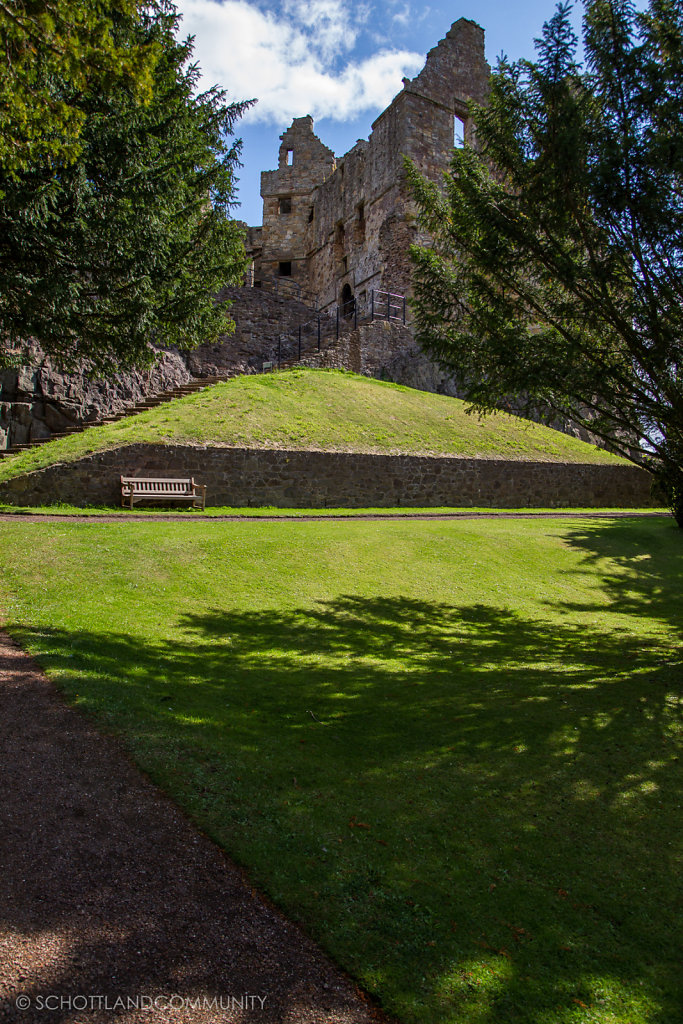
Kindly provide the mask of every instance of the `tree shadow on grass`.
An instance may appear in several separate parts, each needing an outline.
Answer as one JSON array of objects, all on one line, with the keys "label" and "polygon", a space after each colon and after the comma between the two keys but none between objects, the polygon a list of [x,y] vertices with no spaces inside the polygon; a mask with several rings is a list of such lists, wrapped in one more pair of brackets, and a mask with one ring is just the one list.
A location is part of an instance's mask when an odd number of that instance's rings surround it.
[{"label": "tree shadow on grass", "polygon": [[[608,526],[592,522],[563,533],[564,543],[583,553],[583,568],[599,574],[601,594],[609,599],[610,610],[640,618],[657,619],[672,628],[683,641],[683,606],[680,599],[683,586],[683,532],[673,521],[663,520],[656,531],[646,520],[623,519],[611,521]],[[567,611],[590,610],[586,604],[563,605]],[[591,607],[603,611],[605,603]]]},{"label": "tree shadow on grass", "polygon": [[[536,620],[481,603],[462,607],[417,600],[346,595],[288,612],[216,610],[181,616],[172,639],[151,644],[121,635],[47,629],[21,636],[87,710],[125,735],[139,761],[206,830],[249,867],[253,878],[395,1011],[409,1020],[536,1024],[602,1019],[671,1024],[678,1014],[680,933],[672,899],[677,805],[674,692],[680,681],[680,664],[669,633],[616,631],[585,622]],[[618,610],[640,616],[639,598],[648,600],[648,615],[677,626],[665,566],[616,573],[604,583]],[[578,531],[569,539],[596,560],[624,549],[599,531]]]}]

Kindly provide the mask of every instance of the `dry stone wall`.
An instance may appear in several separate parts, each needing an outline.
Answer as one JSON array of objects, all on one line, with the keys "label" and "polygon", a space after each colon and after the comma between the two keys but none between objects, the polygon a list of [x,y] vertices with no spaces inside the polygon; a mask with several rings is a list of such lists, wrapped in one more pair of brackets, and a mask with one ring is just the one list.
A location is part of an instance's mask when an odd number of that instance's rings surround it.
[{"label": "dry stone wall", "polygon": [[20,477],[0,485],[0,501],[18,505],[35,505],[62,502],[77,505],[114,505],[120,503],[120,476],[192,477],[207,485],[207,504],[238,507],[272,505],[278,507],[478,507],[640,507],[650,504],[650,474],[631,465],[598,465],[390,455],[181,446],[135,445],[89,456],[77,462],[58,465]]}]

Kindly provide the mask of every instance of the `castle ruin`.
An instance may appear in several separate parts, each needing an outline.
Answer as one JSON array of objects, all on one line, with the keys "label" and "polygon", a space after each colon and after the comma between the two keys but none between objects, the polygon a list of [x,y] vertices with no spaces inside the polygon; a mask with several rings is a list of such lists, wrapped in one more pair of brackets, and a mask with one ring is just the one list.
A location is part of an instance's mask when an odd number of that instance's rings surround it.
[{"label": "castle ruin", "polygon": [[[341,307],[344,317],[369,305],[371,295],[380,291],[411,295],[410,243],[429,241],[419,230],[405,180],[403,158],[408,155],[423,174],[436,181],[448,166],[457,138],[472,139],[467,102],[486,100],[490,70],[484,56],[484,30],[471,20],[459,19],[427,56],[423,70],[413,80],[403,79],[403,88],[374,122],[369,136],[339,158],[314,134],[311,116],[296,118],[281,137],[277,169],[262,173],[263,224],[247,229],[247,248],[253,268],[245,287],[226,287],[221,297],[231,301],[236,333],[189,352],[160,352],[159,364],[152,372],[121,374],[109,381],[90,381],[84,373],[63,377],[38,350],[31,365],[0,374],[0,449],[51,437],[57,431],[119,412],[151,393],[183,384],[191,377],[255,372],[277,357],[280,336],[294,337],[300,325],[321,313]],[[457,394],[454,382],[417,348],[410,325],[384,322],[365,323],[350,331],[348,319],[340,342],[301,359],[306,365],[341,367],[426,390]]]},{"label": "castle ruin", "polygon": [[484,30],[471,20],[459,19],[428,55],[423,70],[412,80],[404,78],[402,90],[374,122],[368,141],[361,140],[340,159],[314,134],[311,116],[296,118],[281,137],[277,170],[262,172],[263,227],[248,229],[248,249],[253,261],[253,282],[257,287],[272,288],[273,282],[285,279],[295,285],[298,296],[320,311],[355,301],[362,305],[372,289],[409,295],[411,280],[409,245],[419,239],[413,208],[406,188],[403,161],[407,155],[424,175],[437,181],[448,166],[457,138],[472,139],[472,127],[467,113],[470,99],[481,104],[486,99],[490,70],[484,56]]}]

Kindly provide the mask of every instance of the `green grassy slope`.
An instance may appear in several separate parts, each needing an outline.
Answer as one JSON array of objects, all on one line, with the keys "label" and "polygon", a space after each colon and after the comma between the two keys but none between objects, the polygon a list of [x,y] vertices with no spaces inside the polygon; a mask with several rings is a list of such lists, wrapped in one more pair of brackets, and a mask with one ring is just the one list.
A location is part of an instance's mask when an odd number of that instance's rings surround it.
[{"label": "green grassy slope", "polygon": [[242,376],[113,424],[90,428],[81,434],[57,440],[3,460],[0,469],[0,481],[58,462],[73,461],[89,453],[140,442],[221,445],[243,447],[280,448],[460,456],[571,462],[610,463],[621,461],[604,451],[546,427],[502,413],[481,418],[466,413],[467,404],[457,399],[431,394],[343,372],[299,369],[270,375]]},{"label": "green grassy slope", "polygon": [[674,1024],[681,1021],[683,917],[677,912],[675,879],[680,877],[680,684],[683,671],[682,547],[679,530],[668,520],[208,523],[180,530],[177,523],[39,523],[17,519],[0,530],[0,598],[8,630],[37,658],[71,703],[121,739],[138,764],[203,829],[246,868],[250,882],[264,891],[405,1024]]}]

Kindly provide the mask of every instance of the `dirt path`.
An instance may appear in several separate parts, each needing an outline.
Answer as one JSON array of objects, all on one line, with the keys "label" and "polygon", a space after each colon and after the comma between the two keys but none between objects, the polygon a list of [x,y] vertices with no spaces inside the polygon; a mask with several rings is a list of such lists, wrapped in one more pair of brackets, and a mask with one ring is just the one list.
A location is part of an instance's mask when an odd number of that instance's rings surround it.
[{"label": "dirt path", "polygon": [[101,1021],[119,1024],[222,1024],[226,1022],[269,1024],[361,1024],[386,1020],[301,932],[249,888],[240,871],[132,766],[113,741],[105,740],[86,719],[64,705],[34,662],[4,635],[0,638],[0,1020],[33,1024],[88,1024]]},{"label": "dirt path", "polygon": [[38,522],[53,521],[82,523],[123,522],[133,521],[146,523],[151,521],[204,523],[217,522],[265,522],[356,521],[400,521],[406,519],[426,521],[433,520],[476,519],[541,519],[545,518],[570,519],[668,517],[671,513],[665,510],[642,511],[636,510],[602,511],[598,510],[587,512],[580,511],[508,512],[469,512],[465,510],[451,513],[413,513],[409,512],[389,514],[375,513],[361,513],[350,515],[322,515],[308,514],[299,516],[287,515],[260,516],[238,515],[203,516],[199,513],[185,515],[157,513],[149,513],[142,515],[131,513],[91,515],[79,515],[71,513],[36,513],[30,512],[0,513],[0,522],[17,520]]}]

